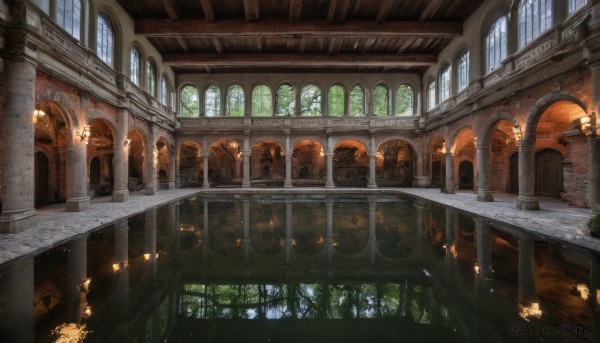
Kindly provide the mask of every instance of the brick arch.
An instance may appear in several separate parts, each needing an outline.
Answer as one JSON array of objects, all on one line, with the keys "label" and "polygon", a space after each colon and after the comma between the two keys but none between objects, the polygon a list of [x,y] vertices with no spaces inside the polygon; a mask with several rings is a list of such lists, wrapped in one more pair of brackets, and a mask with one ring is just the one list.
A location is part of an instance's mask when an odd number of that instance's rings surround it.
[{"label": "brick arch", "polygon": [[401,140],[409,144],[410,147],[415,155],[415,157],[420,155],[418,154],[419,150],[415,148],[417,146],[413,140],[400,136],[390,136],[380,139],[376,140],[376,150],[378,150],[381,146],[382,145],[391,140]]},{"label": "brick arch", "polygon": [[565,94],[551,94],[543,97],[536,102],[529,112],[526,119],[526,125],[523,137],[523,141],[534,142],[536,138],[536,132],[538,123],[541,117],[546,110],[557,101],[569,101],[579,106],[583,111],[587,113],[586,106],[581,100],[572,96]]},{"label": "brick arch", "polygon": [[512,122],[516,126],[520,125],[518,121],[512,114],[505,112],[497,112],[489,118],[484,122],[475,128],[475,134],[478,140],[478,144],[485,147],[490,146],[491,142],[492,133],[495,128],[497,123],[502,120],[506,120]]},{"label": "brick arch", "polygon": [[148,136],[147,133],[142,130],[138,127],[129,127],[129,129],[127,133],[127,137],[129,137],[129,136],[132,132],[137,131],[145,147],[149,144],[148,140]]},{"label": "brick arch", "polygon": [[[370,148],[370,141],[367,139],[366,141],[364,138],[357,135],[348,135],[350,136],[337,137],[333,137],[332,142],[334,148],[340,143],[347,140],[351,140],[356,141],[363,145],[367,148],[367,154],[369,154]],[[325,147],[327,146],[326,144]]]},{"label": "brick arch", "polygon": [[463,125],[452,131],[449,135],[448,139],[446,143],[448,149],[452,151],[454,151],[457,139],[465,130],[471,130],[474,134],[476,137],[476,132],[471,123],[468,123]]},{"label": "brick arch", "polygon": [[112,116],[104,112],[98,111],[94,111],[87,114],[87,120],[88,124],[91,120],[95,119],[99,119],[104,121],[106,125],[110,128],[112,136],[113,136],[113,140],[115,139],[118,131],[118,126],[116,122]]},{"label": "brick arch", "polygon": [[35,100],[36,104],[42,102],[51,102],[55,103],[60,106],[62,110],[64,110],[63,116],[66,123],[70,128],[79,128],[79,121],[75,112],[69,100],[65,97],[63,93],[55,89],[48,88],[44,88],[44,89],[36,93],[36,98]]},{"label": "brick arch", "polygon": [[325,150],[327,147],[327,138],[323,139],[315,136],[304,136],[300,137],[294,137],[290,139],[290,147],[293,151],[293,147],[297,145],[300,141],[307,140],[318,141],[323,147]]}]

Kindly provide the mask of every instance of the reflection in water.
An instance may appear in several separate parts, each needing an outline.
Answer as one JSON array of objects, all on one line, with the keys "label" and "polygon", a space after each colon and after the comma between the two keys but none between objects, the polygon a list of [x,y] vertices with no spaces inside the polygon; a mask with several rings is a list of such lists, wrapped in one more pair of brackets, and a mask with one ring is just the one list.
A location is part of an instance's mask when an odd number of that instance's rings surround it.
[{"label": "reflection in water", "polygon": [[274,196],[217,199],[196,197],[160,207],[72,241],[31,258],[0,266],[0,338],[12,342],[54,342],[61,337],[84,342],[176,342],[203,341],[297,342],[432,341],[479,342],[492,339],[503,343],[532,337],[511,336],[529,324],[555,328],[571,325],[578,329],[577,334],[533,337],[546,341],[598,341],[600,286],[599,258],[591,253],[571,248],[434,205],[384,195],[368,198],[352,195],[327,198],[313,195],[305,198]]}]

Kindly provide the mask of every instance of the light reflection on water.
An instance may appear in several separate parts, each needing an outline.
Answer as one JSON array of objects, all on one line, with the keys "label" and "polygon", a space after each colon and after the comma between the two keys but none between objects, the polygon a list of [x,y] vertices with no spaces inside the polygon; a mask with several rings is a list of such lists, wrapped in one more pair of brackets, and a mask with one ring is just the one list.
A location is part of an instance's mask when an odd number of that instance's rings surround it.
[{"label": "light reflection on water", "polygon": [[390,196],[368,197],[349,195],[330,198],[315,196],[301,199],[276,196],[217,198],[196,197],[155,209],[72,241],[31,258],[0,266],[0,337],[7,342],[55,342],[62,328],[86,328],[86,342],[284,341],[289,342],[324,341],[434,341],[479,342],[486,340],[502,342],[537,340],[552,341],[597,341],[600,278],[596,255],[522,233],[515,228],[497,228],[486,221],[425,203]]}]

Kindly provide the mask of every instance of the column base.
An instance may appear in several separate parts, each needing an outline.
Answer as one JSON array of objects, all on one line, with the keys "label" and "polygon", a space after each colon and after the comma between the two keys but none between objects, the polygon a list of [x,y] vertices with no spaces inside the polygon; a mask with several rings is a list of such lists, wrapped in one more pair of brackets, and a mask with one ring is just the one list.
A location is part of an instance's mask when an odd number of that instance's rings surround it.
[{"label": "column base", "polygon": [[76,198],[69,198],[66,200],[65,207],[65,211],[68,212],[78,212],[86,210],[90,208],[90,198],[88,197],[78,197]]},{"label": "column base", "polygon": [[414,177],[412,184],[413,187],[426,188],[430,187],[431,185],[431,178],[427,176],[416,176],[418,177]]},{"label": "column base", "polygon": [[27,210],[7,211],[3,211],[0,217],[0,233],[17,233],[22,232],[35,226],[37,222],[35,217],[36,209],[29,209]]},{"label": "column base", "polygon": [[376,183],[369,183],[367,186],[367,188],[376,188],[378,187]]},{"label": "column base", "polygon": [[536,198],[530,197],[523,197],[519,196],[516,203],[516,207],[521,210],[532,211],[536,211],[540,210],[539,202]]},{"label": "column base", "polygon": [[284,188],[293,188],[293,185],[290,181],[289,183],[285,183],[284,186]]},{"label": "column base", "polygon": [[242,183],[241,188],[250,188],[251,186],[251,184],[249,183]]},{"label": "column base", "polygon": [[145,189],[145,194],[148,195],[155,195],[157,191],[157,185],[147,185]]},{"label": "column base", "polygon": [[494,200],[493,196],[492,196],[491,192],[487,191],[478,191],[477,194],[477,201],[484,202],[493,202]]},{"label": "column base", "polygon": [[336,188],[334,187],[336,186],[332,183],[326,183],[325,186],[325,188],[330,189]]},{"label": "column base", "polygon": [[168,184],[168,189],[171,190],[178,188],[176,186],[176,182],[174,181],[169,181]]},{"label": "column base", "polygon": [[455,192],[454,188],[449,188],[447,187],[444,191],[445,194],[455,194]]},{"label": "column base", "polygon": [[206,189],[210,188],[210,185],[207,183],[203,183],[203,186],[202,184],[201,188]]},{"label": "column base", "polygon": [[127,190],[116,190],[118,191],[113,191],[112,198],[111,202],[116,202],[120,203],[128,201],[129,195],[129,191]]}]

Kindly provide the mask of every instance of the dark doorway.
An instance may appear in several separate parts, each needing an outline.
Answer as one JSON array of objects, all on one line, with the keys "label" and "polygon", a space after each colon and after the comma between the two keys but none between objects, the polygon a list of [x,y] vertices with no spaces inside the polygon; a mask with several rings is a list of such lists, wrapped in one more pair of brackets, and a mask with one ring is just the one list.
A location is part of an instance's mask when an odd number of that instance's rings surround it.
[{"label": "dark doorway", "polygon": [[516,152],[511,155],[509,165],[510,163],[510,183],[508,191],[511,192],[515,192],[515,193],[519,191],[519,187],[518,168],[519,163],[518,152]]},{"label": "dark doorway", "polygon": [[91,162],[90,165],[90,187],[95,190],[100,186],[101,182],[101,163],[99,159],[100,158],[94,157]]},{"label": "dark doorway", "polygon": [[536,154],[535,158],[536,180],[536,194],[547,196],[558,197],[563,190],[562,156],[557,150],[547,149]]},{"label": "dark doorway", "polygon": [[468,189],[472,190],[474,187],[474,168],[472,163],[468,161],[462,161],[459,165],[459,189]]},{"label": "dark doorway", "polygon": [[34,202],[36,207],[48,204],[49,202],[49,162],[47,156],[42,152],[36,152],[34,162],[35,186],[35,197]]}]

